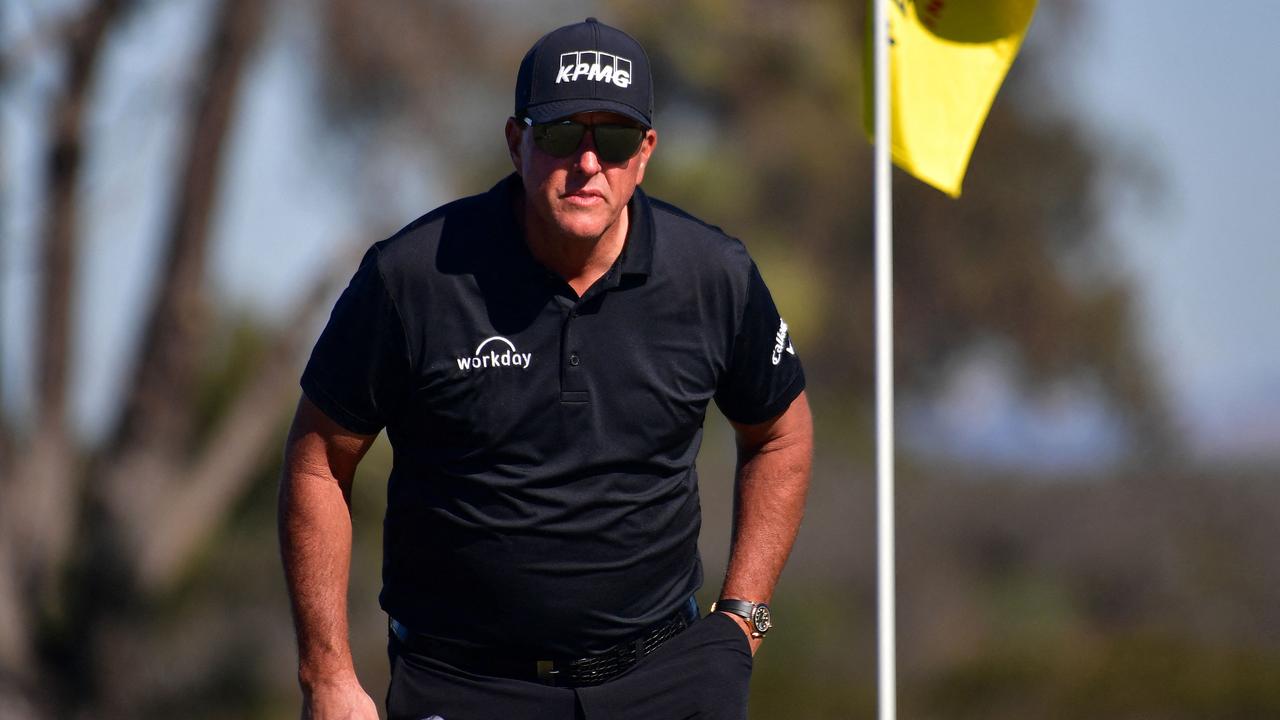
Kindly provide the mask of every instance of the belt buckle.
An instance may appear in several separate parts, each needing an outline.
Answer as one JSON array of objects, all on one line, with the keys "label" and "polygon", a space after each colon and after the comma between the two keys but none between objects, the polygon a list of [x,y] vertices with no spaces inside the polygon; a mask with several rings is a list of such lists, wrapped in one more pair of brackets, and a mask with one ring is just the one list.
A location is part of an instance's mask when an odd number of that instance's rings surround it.
[{"label": "belt buckle", "polygon": [[561,673],[555,666],[555,661],[551,660],[537,660],[536,663],[537,676],[540,681],[546,684],[554,686]]}]

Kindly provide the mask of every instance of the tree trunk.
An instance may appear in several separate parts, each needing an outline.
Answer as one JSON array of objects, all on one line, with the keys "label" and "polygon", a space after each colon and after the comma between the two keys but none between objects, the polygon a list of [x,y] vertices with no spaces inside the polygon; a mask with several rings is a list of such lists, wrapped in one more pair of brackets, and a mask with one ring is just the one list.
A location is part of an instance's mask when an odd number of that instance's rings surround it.
[{"label": "tree trunk", "polygon": [[192,409],[209,323],[205,302],[205,270],[213,211],[241,86],[269,4],[254,0],[224,0],[214,9],[207,48],[196,66],[190,130],[183,144],[172,208],[162,242],[156,285],[119,418],[102,454],[87,474],[88,511],[82,527],[84,553],[75,577],[82,601],[68,631],[75,643],[62,648],[64,666],[45,668],[53,678],[70,661],[77,675],[63,710],[90,710],[93,717],[137,717],[146,705],[148,686],[136,657],[147,652],[145,626],[155,600],[139,582],[139,563],[145,554],[152,527],[168,511],[162,504],[174,487],[185,484],[193,422]]},{"label": "tree trunk", "polygon": [[258,37],[267,5],[257,0],[227,0],[216,10],[210,43],[199,68],[193,127],[185,145],[173,215],[169,221],[155,294],[122,413],[94,485],[111,525],[119,534],[121,558],[137,557],[145,540],[146,526],[164,510],[157,505],[170,484],[182,482],[192,425],[192,402],[209,322],[204,290],[205,263],[217,185],[244,72]]},{"label": "tree trunk", "polygon": [[38,327],[33,359],[36,390],[31,434],[19,455],[6,470],[5,501],[0,524],[0,627],[0,669],[19,686],[31,678],[36,642],[31,629],[41,625],[41,614],[56,613],[59,596],[56,587],[73,531],[78,495],[74,486],[76,454],[67,419],[67,392],[72,342],[71,308],[74,302],[76,241],[80,217],[78,191],[83,157],[85,108],[99,68],[104,36],[124,9],[121,0],[101,0],[65,27],[66,83],[52,110],[52,139],[45,161],[46,211],[40,257],[39,289],[37,301]]},{"label": "tree trunk", "polygon": [[163,503],[165,512],[151,525],[138,562],[141,584],[149,593],[158,594],[173,586],[199,547],[218,529],[231,505],[244,493],[286,411],[299,395],[298,376],[299,361],[306,348],[313,328],[329,313],[329,303],[324,302],[348,275],[359,255],[339,252],[326,275],[319,278],[302,299],[256,371],[254,379],[237,395],[198,457],[184,472],[187,482],[170,488]]}]

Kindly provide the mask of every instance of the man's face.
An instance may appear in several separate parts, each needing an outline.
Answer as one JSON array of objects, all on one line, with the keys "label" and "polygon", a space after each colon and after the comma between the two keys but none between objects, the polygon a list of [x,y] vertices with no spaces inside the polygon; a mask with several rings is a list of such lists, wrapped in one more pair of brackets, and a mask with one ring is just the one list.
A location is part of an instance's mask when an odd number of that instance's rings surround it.
[{"label": "man's face", "polygon": [[[576,239],[598,239],[616,224],[638,184],[642,181],[646,164],[656,145],[656,130],[647,130],[635,156],[621,162],[605,163],[597,155],[593,132],[586,133],[577,149],[567,157],[554,157],[538,148],[533,141],[533,131],[522,122],[510,118],[507,123],[506,134],[511,159],[523,182],[528,211],[532,212],[532,219],[549,232]],[[588,125],[603,124],[635,124],[623,115],[607,112],[578,113],[568,118]]]}]

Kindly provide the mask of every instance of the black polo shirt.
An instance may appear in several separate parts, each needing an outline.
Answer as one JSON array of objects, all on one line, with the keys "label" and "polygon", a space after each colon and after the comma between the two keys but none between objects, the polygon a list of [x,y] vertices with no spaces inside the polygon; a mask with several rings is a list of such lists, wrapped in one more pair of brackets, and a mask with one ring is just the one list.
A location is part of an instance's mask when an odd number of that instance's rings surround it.
[{"label": "black polo shirt", "polygon": [[623,252],[610,270],[581,297],[531,257],[514,218],[511,194],[524,191],[514,174],[486,193],[446,204],[370,249],[333,312],[301,379],[307,398],[351,432],[373,434],[385,427],[394,452],[385,520],[382,607],[406,626],[446,642],[544,657],[581,655],[611,646],[673,612],[703,581],[697,547],[700,516],[695,465],[707,403],[714,399],[728,419],[758,423],[780,414],[802,390],[805,381],[788,332],[742,243],[637,189],[629,207],[630,226]]}]

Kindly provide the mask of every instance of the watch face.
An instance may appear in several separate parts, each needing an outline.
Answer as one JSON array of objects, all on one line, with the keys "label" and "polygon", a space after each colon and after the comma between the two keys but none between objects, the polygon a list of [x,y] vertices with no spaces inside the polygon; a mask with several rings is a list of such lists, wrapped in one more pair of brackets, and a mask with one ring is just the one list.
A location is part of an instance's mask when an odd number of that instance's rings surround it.
[{"label": "watch face", "polygon": [[771,614],[769,607],[763,604],[755,605],[751,619],[756,631],[762,634],[766,633],[772,627]]}]

